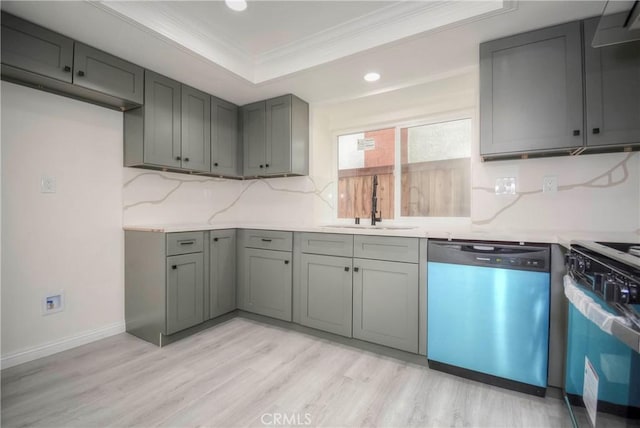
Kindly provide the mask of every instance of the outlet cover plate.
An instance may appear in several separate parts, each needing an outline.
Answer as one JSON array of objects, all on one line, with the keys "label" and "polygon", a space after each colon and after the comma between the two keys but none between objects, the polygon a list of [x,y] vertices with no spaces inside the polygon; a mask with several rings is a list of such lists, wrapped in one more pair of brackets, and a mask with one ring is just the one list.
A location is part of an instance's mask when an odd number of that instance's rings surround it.
[{"label": "outlet cover plate", "polygon": [[40,189],[41,193],[56,193],[56,178],[52,176],[48,176],[44,175],[41,178]]},{"label": "outlet cover plate", "polygon": [[495,188],[495,195],[516,195],[516,177],[503,177],[496,179]]},{"label": "outlet cover plate", "polygon": [[557,176],[544,176],[543,179],[542,189],[543,193],[556,193],[558,189],[558,183]]}]

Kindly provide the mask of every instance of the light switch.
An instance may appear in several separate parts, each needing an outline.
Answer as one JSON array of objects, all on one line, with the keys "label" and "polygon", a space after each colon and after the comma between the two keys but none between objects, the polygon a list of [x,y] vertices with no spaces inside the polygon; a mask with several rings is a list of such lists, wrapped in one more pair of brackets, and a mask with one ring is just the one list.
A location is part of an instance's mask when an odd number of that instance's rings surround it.
[{"label": "light switch", "polygon": [[42,176],[41,179],[41,183],[40,190],[41,188],[41,193],[55,193],[56,191],[56,178],[52,176]]}]

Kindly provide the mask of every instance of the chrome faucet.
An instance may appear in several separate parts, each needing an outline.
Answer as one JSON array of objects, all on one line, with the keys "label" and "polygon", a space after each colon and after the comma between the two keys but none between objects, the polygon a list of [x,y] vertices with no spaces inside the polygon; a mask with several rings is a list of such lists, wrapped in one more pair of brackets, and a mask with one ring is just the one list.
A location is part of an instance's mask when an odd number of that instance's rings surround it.
[{"label": "chrome faucet", "polygon": [[377,194],[378,178],[376,174],[373,177],[372,189],[371,212],[371,225],[374,226],[376,225],[376,222],[382,222],[382,217],[380,210],[380,217],[376,217],[377,211]]}]

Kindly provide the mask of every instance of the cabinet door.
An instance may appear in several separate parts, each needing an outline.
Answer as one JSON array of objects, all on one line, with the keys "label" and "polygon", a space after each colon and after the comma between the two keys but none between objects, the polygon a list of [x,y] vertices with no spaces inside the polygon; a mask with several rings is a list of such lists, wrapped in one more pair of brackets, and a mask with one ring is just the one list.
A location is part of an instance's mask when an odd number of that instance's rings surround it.
[{"label": "cabinet door", "polygon": [[242,107],[242,111],[243,147],[244,151],[243,155],[244,159],[243,168],[245,176],[265,175],[265,102],[263,101]]},{"label": "cabinet door", "polygon": [[167,285],[167,297],[166,301],[167,319],[166,331],[168,335],[198,324],[204,321],[203,313],[204,309],[204,288],[203,253],[198,253],[167,257],[167,267],[166,271]]},{"label": "cabinet door", "polygon": [[584,26],[585,60],[585,66],[587,141],[587,146],[616,145],[622,145],[632,143],[640,143],[640,41],[624,43],[596,48],[590,46],[598,24],[599,18],[585,20]]},{"label": "cabinet door", "polygon": [[352,329],[352,258],[307,254],[302,254],[300,259],[301,265],[301,324],[340,335],[351,337]]},{"label": "cabinet door", "polygon": [[419,305],[418,280],[418,265],[414,264],[361,259],[354,259],[353,289],[353,337],[410,352],[418,353],[418,309]]},{"label": "cabinet door", "polygon": [[145,75],[144,135],[144,162],[150,164],[177,168],[181,168],[181,84],[165,77],[146,70]]},{"label": "cabinet door", "polygon": [[210,311],[209,318],[213,318],[236,309],[236,234],[235,230],[210,231],[210,263],[209,272],[210,302]]},{"label": "cabinet door", "polygon": [[480,147],[482,155],[527,153],[583,147],[583,118],[581,34],[579,21],[480,44],[480,116],[481,136]]},{"label": "cabinet door", "polygon": [[76,41],[74,49],[74,75],[73,80],[74,84],[125,100],[131,101],[138,104],[143,104],[143,91],[144,69],[136,65]]},{"label": "cabinet door", "polygon": [[212,96],[211,101],[211,172],[216,174],[236,176],[242,172],[238,170],[238,106]]},{"label": "cabinet door", "polygon": [[277,98],[266,100],[266,156],[265,169],[266,174],[283,174],[291,171],[291,96],[288,95]]},{"label": "cabinet door", "polygon": [[291,322],[292,308],[292,277],[291,262],[292,254],[287,252],[247,248],[244,253],[246,258],[244,262],[244,286],[245,309],[251,312]]},{"label": "cabinet door", "polygon": [[68,83],[72,83],[73,51],[73,40],[61,35],[3,12],[1,18],[2,23],[1,38],[2,63],[45,76],[57,79]]},{"label": "cabinet door", "polygon": [[210,172],[210,165],[211,129],[210,122],[211,118],[210,111],[210,96],[202,92],[182,84],[181,98],[182,96],[181,133],[181,146],[182,168],[194,171],[206,172]]}]

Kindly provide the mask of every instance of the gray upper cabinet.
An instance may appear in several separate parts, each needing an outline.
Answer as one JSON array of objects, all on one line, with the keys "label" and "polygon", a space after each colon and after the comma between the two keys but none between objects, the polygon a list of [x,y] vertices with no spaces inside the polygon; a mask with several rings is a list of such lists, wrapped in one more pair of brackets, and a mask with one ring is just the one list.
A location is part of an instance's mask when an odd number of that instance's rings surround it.
[{"label": "gray upper cabinet", "polygon": [[9,14],[2,12],[2,79],[89,102],[110,108],[125,110],[137,107],[143,103],[143,68],[106,53],[93,48]]},{"label": "gray upper cabinet", "polygon": [[480,153],[485,158],[542,152],[562,151],[567,152],[583,146],[583,107],[582,50],[580,21],[564,24],[480,44]]},{"label": "gray upper cabinet", "polygon": [[125,147],[124,152],[125,166],[142,166],[156,168],[167,168],[200,172],[210,172],[210,96],[204,93],[161,75],[147,70],[145,74],[145,105],[125,112],[124,123],[124,133]]},{"label": "gray upper cabinet", "polygon": [[362,259],[354,258],[353,263],[353,337],[414,353],[418,353],[418,324],[419,320],[418,311],[419,306],[418,297],[418,264]]},{"label": "gray upper cabinet", "polygon": [[348,337],[352,336],[352,258],[310,254],[302,254],[300,258],[301,268],[300,293],[301,305],[300,324]]},{"label": "gray upper cabinet", "polygon": [[203,253],[195,253],[183,255],[167,257],[167,266],[166,270],[167,282],[167,323],[166,330],[169,335],[200,323],[204,321],[203,311],[204,279]]},{"label": "gray upper cabinet", "polygon": [[[182,166],[181,157],[181,83],[149,71],[145,71],[145,103],[144,107],[125,113],[125,161],[126,163],[127,145],[131,145],[129,149],[136,145],[140,147],[139,143],[143,140],[143,152],[136,156],[138,162],[142,163],[177,168]],[[134,131],[133,119],[137,119],[135,125],[140,131],[134,135],[127,134],[127,131]],[[127,118],[131,119],[128,124]]]},{"label": "gray upper cabinet", "polygon": [[210,97],[209,95],[188,86],[182,84],[181,93],[182,100],[181,119],[181,164],[182,168],[194,171],[206,172],[210,172],[210,154],[211,128]]},{"label": "gray upper cabinet", "polygon": [[217,230],[210,232],[209,271],[209,287],[210,293],[209,318],[214,318],[223,314],[227,313],[236,309],[236,230]]},{"label": "gray upper cabinet", "polygon": [[255,176],[264,174],[266,159],[265,134],[266,118],[265,102],[262,101],[242,107],[242,131],[244,157],[243,168],[245,176]]},{"label": "gray upper cabinet", "polygon": [[255,103],[242,107],[243,148],[244,152],[244,176],[292,175],[308,175],[309,112],[307,103],[292,95],[283,96]]},{"label": "gray upper cabinet", "polygon": [[291,139],[292,135],[291,122],[291,104],[292,100],[291,96],[283,96],[266,101],[266,138],[265,145],[267,174],[280,174],[287,173],[291,168]]},{"label": "gray upper cabinet", "polygon": [[72,82],[73,53],[73,40],[64,36],[18,18],[2,11],[2,28],[1,35],[2,65],[7,65],[70,83]]},{"label": "gray upper cabinet", "polygon": [[73,80],[75,84],[89,89],[108,94],[121,99],[130,101],[137,104],[143,104],[144,78],[144,69],[136,65],[76,41],[74,49],[74,73]]},{"label": "gray upper cabinet", "polygon": [[634,143],[640,143],[640,41],[625,43],[596,48],[590,46],[597,27],[599,18],[595,18],[584,21],[585,91],[586,100],[587,146],[620,145],[626,145]]},{"label": "gray upper cabinet", "polygon": [[211,97],[211,173],[226,176],[237,176],[242,175],[241,167],[241,145],[239,141],[238,124],[238,107],[233,104],[215,97]]}]

